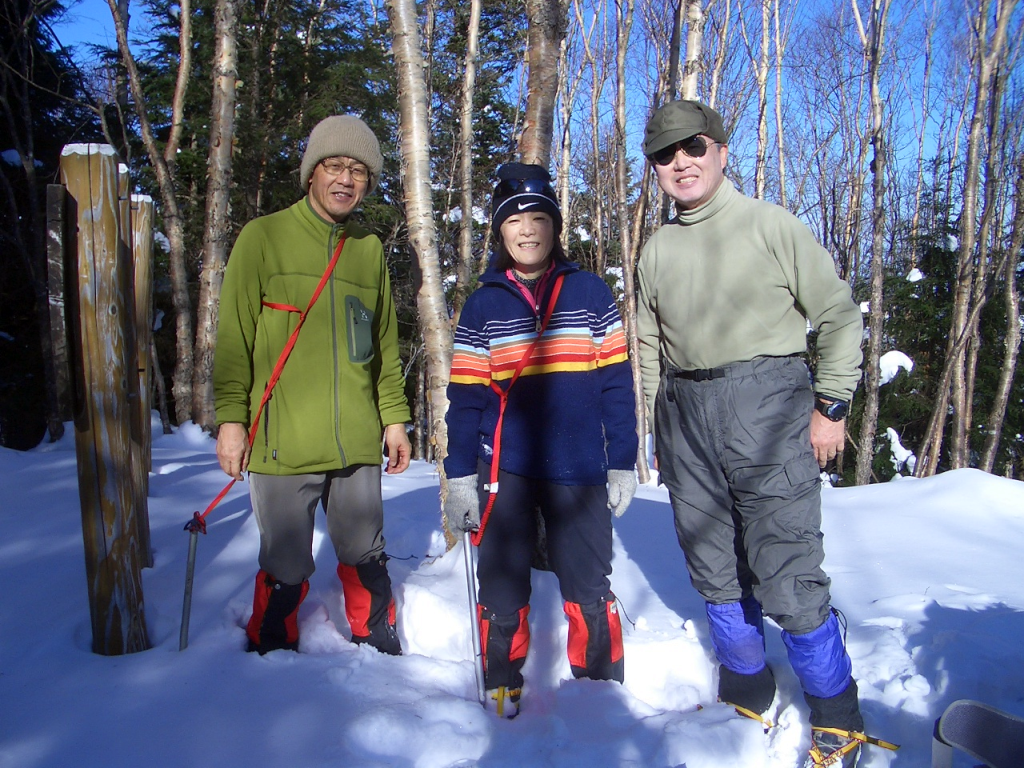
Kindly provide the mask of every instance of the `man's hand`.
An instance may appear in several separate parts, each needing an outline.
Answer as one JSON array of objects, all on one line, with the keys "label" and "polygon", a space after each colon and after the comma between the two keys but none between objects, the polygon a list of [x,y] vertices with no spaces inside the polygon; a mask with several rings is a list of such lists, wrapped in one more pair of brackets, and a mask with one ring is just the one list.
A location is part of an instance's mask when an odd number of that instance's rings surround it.
[{"label": "man's hand", "polygon": [[239,423],[224,423],[219,426],[216,447],[216,451],[220,466],[225,473],[236,480],[243,480],[243,472],[247,469],[250,453],[247,431],[244,425]]},{"label": "man's hand", "polygon": [[845,445],[845,420],[834,422],[815,410],[811,413],[810,434],[811,443],[818,463],[821,468],[825,467],[828,461],[836,458],[837,453],[842,452]]},{"label": "man's hand", "polygon": [[388,462],[385,470],[387,474],[398,474],[404,471],[409,467],[411,458],[411,445],[406,430],[405,424],[394,424],[386,426],[384,434],[384,445],[388,458]]}]

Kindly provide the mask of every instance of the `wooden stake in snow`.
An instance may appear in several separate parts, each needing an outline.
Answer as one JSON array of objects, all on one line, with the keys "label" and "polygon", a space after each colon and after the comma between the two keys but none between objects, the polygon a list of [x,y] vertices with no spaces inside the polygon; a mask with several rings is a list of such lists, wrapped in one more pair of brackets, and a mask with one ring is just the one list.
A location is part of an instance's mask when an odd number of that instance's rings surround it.
[{"label": "wooden stake in snow", "polygon": [[149,648],[140,571],[144,557],[136,519],[138,499],[133,475],[132,414],[138,379],[134,333],[134,307],[131,263],[120,227],[118,163],[112,146],[91,145],[66,145],[61,158],[61,180],[68,190],[68,220],[77,224],[77,237],[69,243],[69,272],[75,286],[69,299],[75,305],[68,312],[69,323],[74,326],[75,390],[74,416],[79,485],[94,652],[112,656]]}]

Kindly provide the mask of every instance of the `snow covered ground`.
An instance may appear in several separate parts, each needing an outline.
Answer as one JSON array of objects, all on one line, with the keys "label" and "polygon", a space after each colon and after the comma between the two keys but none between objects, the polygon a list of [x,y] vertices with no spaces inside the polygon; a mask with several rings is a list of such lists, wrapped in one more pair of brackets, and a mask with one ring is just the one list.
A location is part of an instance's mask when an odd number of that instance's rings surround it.
[{"label": "snow covered ground", "polygon": [[[24,453],[0,449],[0,767],[13,768],[81,766],[352,767],[532,766],[743,768],[793,768],[809,746],[807,712],[776,627],[769,626],[768,654],[780,687],[778,727],[769,732],[714,701],[716,683],[701,601],[688,582],[664,488],[643,486],[627,515],[615,521],[614,587],[625,613],[626,684],[572,680],[564,650],[567,628],[552,574],[535,572],[531,617],[533,635],[520,718],[506,722],[484,712],[476,701],[462,547],[443,555],[436,473],[423,462],[384,482],[388,549],[406,655],[395,659],[349,643],[332,551],[321,528],[315,542],[318,567],[300,614],[302,653],[245,654],[243,625],[250,610],[258,540],[244,482],[211,514],[209,532],[199,540],[189,648],[177,651],[188,538],[182,528],[225,484],[211,440],[191,425],[167,437],[155,432],[149,505],[155,566],[142,572],[151,651],[112,659],[92,654],[73,435]],[[1024,716],[1024,484],[965,469],[929,479],[824,491],[824,527],[834,603],[844,614],[869,734],[903,745],[897,754],[869,746],[861,766],[929,767],[932,721],[956,698],[974,698]]]}]

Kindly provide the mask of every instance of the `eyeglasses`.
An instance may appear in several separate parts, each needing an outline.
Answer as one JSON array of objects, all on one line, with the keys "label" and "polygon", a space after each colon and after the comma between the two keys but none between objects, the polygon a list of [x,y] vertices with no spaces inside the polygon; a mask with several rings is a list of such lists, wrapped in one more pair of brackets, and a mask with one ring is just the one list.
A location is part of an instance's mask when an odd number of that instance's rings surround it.
[{"label": "eyeglasses", "polygon": [[353,181],[358,182],[366,182],[369,178],[370,173],[367,167],[361,164],[347,164],[334,159],[326,159],[319,162],[328,176],[337,177],[348,171]]},{"label": "eyeglasses", "polygon": [[649,157],[654,164],[664,166],[671,164],[675,157],[677,151],[681,150],[689,157],[694,159],[703,157],[710,146],[721,143],[716,141],[705,142],[700,136],[694,136],[688,139],[676,142],[651,154]]},{"label": "eyeglasses", "polygon": [[497,186],[494,193],[494,198],[506,198],[514,195],[528,193],[538,194],[555,199],[556,196],[550,182],[543,179],[507,179],[501,181]]}]

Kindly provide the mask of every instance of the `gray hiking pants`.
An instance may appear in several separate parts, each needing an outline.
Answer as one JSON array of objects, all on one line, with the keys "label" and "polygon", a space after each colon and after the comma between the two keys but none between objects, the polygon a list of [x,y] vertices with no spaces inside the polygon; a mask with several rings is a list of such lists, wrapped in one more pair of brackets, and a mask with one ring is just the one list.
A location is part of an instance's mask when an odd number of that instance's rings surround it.
[{"label": "gray hiking pants", "polygon": [[769,616],[791,634],[805,634],[822,625],[829,613],[829,580],[821,567],[824,554],[822,547],[819,469],[810,444],[809,429],[813,398],[806,364],[798,357],[765,357],[701,372],[667,371],[662,378],[655,405],[656,447],[662,479],[670,493],[678,539],[684,551],[692,584],[709,604],[735,603],[751,592]]},{"label": "gray hiking pants", "polygon": [[384,551],[381,469],[379,465],[356,465],[345,469],[313,474],[275,476],[249,473],[250,495],[260,534],[259,567],[286,584],[297,584],[309,578],[315,570],[312,548],[315,511],[321,502],[326,512],[328,531],[339,562],[353,566],[377,559]]}]

